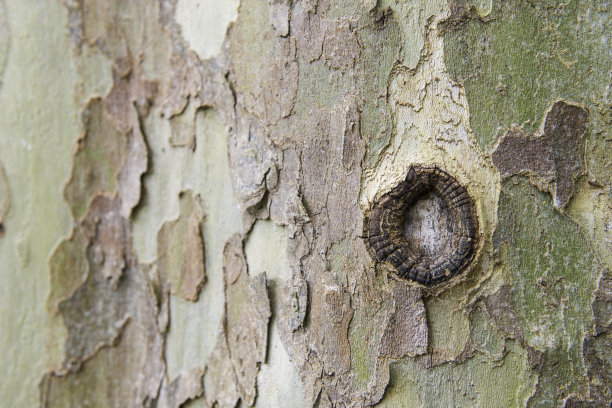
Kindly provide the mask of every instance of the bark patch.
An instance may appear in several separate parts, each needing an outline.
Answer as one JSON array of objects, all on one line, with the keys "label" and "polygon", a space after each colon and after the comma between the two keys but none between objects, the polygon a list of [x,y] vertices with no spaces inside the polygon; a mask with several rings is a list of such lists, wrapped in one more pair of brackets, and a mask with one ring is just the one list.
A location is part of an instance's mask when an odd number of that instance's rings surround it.
[{"label": "bark patch", "polygon": [[187,300],[196,301],[198,297],[199,291],[205,282],[204,243],[202,234],[204,213],[196,195],[191,191],[184,191],[179,194],[179,202],[180,210],[179,217],[175,220],[165,222],[159,231],[157,239],[158,267],[159,274],[169,281],[172,293]]},{"label": "bark patch", "polygon": [[421,290],[404,284],[398,284],[393,287],[393,298],[395,305],[395,310],[390,316],[388,323],[382,338],[379,351],[381,355],[386,355],[393,359],[397,360],[409,355],[415,356],[427,353],[428,339],[428,329],[424,304],[421,300]]},{"label": "bark patch", "polygon": [[9,189],[8,180],[4,171],[2,164],[0,162],[0,240],[4,234],[6,229],[4,219],[10,208],[10,193]]},{"label": "bark patch", "polygon": [[207,406],[213,406],[215,402],[222,406],[234,406],[239,398],[246,406],[253,406],[257,394],[256,383],[260,365],[264,363],[266,359],[268,336],[268,326],[271,315],[267,278],[265,273],[249,277],[242,239],[234,234],[226,244],[224,251],[224,280],[226,304],[223,325],[210,361],[204,383]]},{"label": "bark patch", "polygon": [[91,199],[95,194],[111,193],[115,191],[117,187],[119,173],[128,151],[128,141],[126,136],[114,128],[111,119],[105,110],[102,99],[94,98],[89,103],[82,115],[85,132],[77,141],[77,149],[74,156],[72,174],[64,192],[67,201],[70,206],[74,218],[78,219],[84,215]]},{"label": "bark patch", "polygon": [[355,66],[356,61],[359,57],[361,47],[356,36],[353,31],[349,20],[343,19],[338,21],[328,22],[325,34],[325,39],[323,43],[323,57],[326,63],[331,69],[346,72]]},{"label": "bark patch", "polygon": [[[41,399],[43,407],[144,406],[146,401],[157,397],[165,369],[163,361],[163,338],[157,325],[158,305],[152,286],[140,269],[131,248],[131,239],[128,221],[120,215],[120,202],[103,197],[98,197],[93,200],[89,210],[71,239],[63,242],[53,256],[51,266],[56,269],[64,266],[75,269],[62,277],[70,284],[64,290],[73,290],[70,297],[60,302],[58,306],[68,332],[65,348],[65,358],[62,367],[45,375],[41,384]],[[75,290],[71,288],[84,274],[87,279]],[[61,296],[63,292],[54,292],[54,299]],[[55,280],[63,276],[58,274],[53,274]],[[52,287],[59,286],[60,282],[56,282]]]},{"label": "bark patch", "polygon": [[160,391],[160,395],[156,407],[159,408],[179,408],[188,401],[195,399],[201,396],[204,392],[202,378],[204,373],[199,369],[193,369],[188,373],[180,376],[171,382],[169,383],[165,380]]},{"label": "bark patch", "polygon": [[529,135],[521,128],[516,127],[509,130],[502,136],[492,155],[493,162],[500,172],[503,178],[518,174],[525,174],[541,189],[552,193],[555,207],[564,209],[573,195],[574,183],[577,177],[585,172],[585,163],[584,158],[586,134],[588,119],[588,111],[582,107],[562,101],[555,102],[546,115],[541,131],[533,135]]}]

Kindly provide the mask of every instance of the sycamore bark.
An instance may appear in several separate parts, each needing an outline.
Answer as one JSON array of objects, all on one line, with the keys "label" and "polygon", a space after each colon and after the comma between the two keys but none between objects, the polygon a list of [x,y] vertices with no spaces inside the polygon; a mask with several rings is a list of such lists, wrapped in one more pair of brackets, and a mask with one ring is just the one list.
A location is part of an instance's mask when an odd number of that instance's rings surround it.
[{"label": "sycamore bark", "polygon": [[[612,397],[612,209],[610,4],[606,1],[382,0],[0,0],[0,345],[0,400],[9,406],[74,407],[492,407],[556,407],[609,406]],[[372,205],[401,181],[413,164],[440,166],[466,188],[475,201],[480,245],[474,263],[458,277],[429,289],[397,278],[389,265],[378,263],[367,242],[367,224]],[[424,251],[437,251],[443,244],[446,209],[431,196],[414,205],[407,237]]]}]

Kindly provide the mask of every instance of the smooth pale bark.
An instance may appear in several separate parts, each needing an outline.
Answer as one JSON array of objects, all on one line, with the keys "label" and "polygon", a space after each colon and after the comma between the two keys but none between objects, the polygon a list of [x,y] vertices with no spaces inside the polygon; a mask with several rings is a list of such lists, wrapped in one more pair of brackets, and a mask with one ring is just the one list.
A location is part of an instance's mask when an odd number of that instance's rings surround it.
[{"label": "smooth pale bark", "polygon": [[[612,396],[612,164],[610,157],[610,6],[605,1],[381,0],[223,0],[0,0],[0,345],[0,400],[11,406],[74,407],[236,407],[609,406]],[[390,264],[380,263],[367,242],[371,208],[417,164],[442,168],[470,192],[478,219],[477,258],[464,272],[430,289],[396,277]],[[443,250],[453,226],[441,198],[427,196],[410,208],[406,234],[411,245],[432,256]]]}]

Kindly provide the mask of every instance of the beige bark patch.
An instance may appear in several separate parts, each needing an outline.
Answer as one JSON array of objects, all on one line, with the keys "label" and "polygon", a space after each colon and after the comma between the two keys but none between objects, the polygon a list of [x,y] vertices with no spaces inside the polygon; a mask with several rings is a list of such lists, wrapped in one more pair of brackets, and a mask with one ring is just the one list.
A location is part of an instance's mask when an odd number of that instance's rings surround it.
[{"label": "beige bark patch", "polygon": [[227,284],[234,284],[243,272],[246,273],[247,269],[247,265],[242,244],[242,240],[238,234],[234,234],[228,241],[225,246],[223,252],[223,265],[225,280]]},{"label": "beige bark patch", "polygon": [[319,14],[309,12],[302,10],[294,10],[291,16],[291,28],[295,37],[298,54],[307,62],[313,62],[321,57],[325,31],[325,23]]},{"label": "beige bark patch", "polygon": [[226,319],[227,331],[227,338],[232,364],[236,373],[238,389],[242,399],[248,407],[253,405],[257,393],[256,388],[256,380],[260,364],[265,362],[267,349],[268,322],[271,315],[267,289],[267,281],[265,273],[250,279],[245,273],[233,284],[226,287],[227,315]]},{"label": "beige bark patch", "polygon": [[332,69],[346,72],[352,68],[359,56],[361,47],[351,25],[351,20],[340,20],[340,21],[328,24],[323,45],[323,57],[326,62]]},{"label": "beige bark patch", "polygon": [[240,397],[238,393],[236,375],[229,357],[228,345],[224,333],[221,333],[213,350],[204,380],[204,388],[206,392],[204,397],[206,401],[205,407],[212,407],[216,406],[225,407],[235,407]]},{"label": "beige bark patch", "polygon": [[179,217],[175,220],[165,222],[159,231],[157,239],[158,269],[159,274],[170,283],[172,293],[187,300],[196,301],[206,278],[205,273],[203,232],[204,213],[197,197],[192,191],[188,190],[179,193]]}]

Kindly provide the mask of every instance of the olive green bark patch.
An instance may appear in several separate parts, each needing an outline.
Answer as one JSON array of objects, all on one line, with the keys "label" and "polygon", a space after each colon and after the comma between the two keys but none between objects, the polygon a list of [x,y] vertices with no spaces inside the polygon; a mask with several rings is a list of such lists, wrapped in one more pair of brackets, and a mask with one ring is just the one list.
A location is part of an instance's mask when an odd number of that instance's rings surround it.
[{"label": "olive green bark patch", "polygon": [[470,341],[472,349],[483,354],[493,361],[498,361],[503,360],[505,348],[505,343],[504,339],[493,324],[492,320],[483,306],[479,303],[470,314]]},{"label": "olive green bark patch", "polygon": [[[475,19],[470,20],[459,30],[445,34],[445,60],[449,73],[464,86],[470,106],[471,118],[470,124],[482,148],[486,149],[497,136],[499,129],[508,128],[513,124],[519,124],[529,132],[534,132],[547,105],[555,98],[567,99],[589,106],[594,103],[605,104],[611,64],[610,51],[606,39],[610,31],[610,15],[605,0],[595,1],[584,0],[565,3],[546,4],[512,0],[494,2],[494,8],[486,22]],[[599,130],[608,132],[604,127]]]},{"label": "olive green bark patch", "polygon": [[78,287],[84,283],[88,276],[89,266],[86,256],[86,250],[88,243],[86,239],[82,234],[80,228],[76,228],[73,232],[70,238],[62,241],[53,252],[49,262],[50,276],[51,274],[50,283],[51,288],[48,300],[48,306],[53,312],[57,309],[59,302],[69,297]]},{"label": "olive green bark patch", "polygon": [[444,407],[461,407],[484,406],[515,407],[524,406],[530,393],[534,378],[529,369],[524,351],[514,342],[510,342],[507,352],[501,363],[489,361],[485,356],[477,356],[459,364],[452,362],[428,368],[426,364],[429,356],[401,361],[391,365],[391,379],[384,398],[376,408],[417,407],[439,406]]},{"label": "olive green bark patch", "polygon": [[176,220],[165,222],[159,231],[157,239],[158,271],[161,276],[170,283],[172,293],[187,300],[197,301],[200,289],[205,282],[204,243],[203,238],[203,229],[204,213],[197,197],[190,191],[184,191],[179,194],[180,215]]},{"label": "olive green bark patch", "polygon": [[105,111],[103,101],[98,98],[94,98],[90,102],[82,114],[85,131],[84,135],[77,140],[77,149],[75,153],[71,178],[65,189],[65,196],[75,219],[82,218],[91,200],[95,195],[114,192],[117,187],[117,179],[128,150],[127,137],[115,129],[109,116]]},{"label": "olive green bark patch", "polygon": [[584,405],[575,404],[579,406],[608,406],[612,392],[612,271],[604,270],[598,284],[598,288],[595,294],[592,305],[595,321],[594,336],[585,338],[583,345],[583,351],[589,382],[589,390],[588,397],[582,396],[572,399]]},{"label": "olive green bark patch", "polygon": [[[361,23],[365,28],[359,31],[360,40],[363,45],[359,67],[360,74],[363,79],[364,94],[376,96],[372,98],[366,98],[363,102],[363,108],[361,116],[361,134],[368,142],[365,164],[369,168],[375,167],[381,152],[388,146],[393,128],[391,113],[387,101],[387,82],[395,62],[400,58],[402,47],[401,27],[390,8],[386,8],[363,16]],[[380,52],[381,43],[384,51]]]},{"label": "olive green bark patch", "polygon": [[595,321],[595,333],[596,335],[607,332],[612,332],[612,272],[605,270],[602,274],[598,284],[598,288],[595,294],[595,298],[592,305]]},{"label": "olive green bark patch", "polygon": [[530,186],[524,179],[517,178],[504,182],[499,204],[499,225],[494,237],[494,242],[500,251],[512,292],[512,304],[527,345],[544,352],[538,386],[530,403],[553,406],[571,393],[580,393],[584,390],[586,374],[582,356],[582,341],[592,331],[593,317],[591,298],[602,268],[588,242],[582,234],[579,227],[554,209],[550,197]]}]

